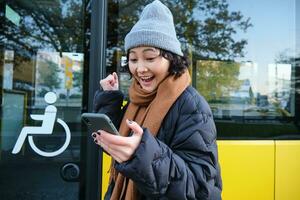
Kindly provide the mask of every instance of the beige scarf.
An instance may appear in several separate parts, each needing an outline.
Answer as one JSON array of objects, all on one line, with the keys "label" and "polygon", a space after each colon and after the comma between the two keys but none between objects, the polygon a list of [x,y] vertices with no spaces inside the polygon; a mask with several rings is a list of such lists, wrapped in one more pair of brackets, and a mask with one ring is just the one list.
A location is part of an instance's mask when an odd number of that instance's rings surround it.
[{"label": "beige scarf", "polygon": [[[165,116],[173,104],[176,100],[189,85],[191,80],[187,69],[186,72],[176,79],[174,76],[168,76],[161,82],[156,90],[150,93],[149,93],[142,89],[138,82],[134,79],[129,89],[130,104],[129,104],[121,123],[119,131],[123,136],[128,136],[130,131],[125,121],[127,119],[135,121],[143,127],[148,128],[150,132],[154,136],[156,136],[158,131]],[[112,179],[116,182],[112,193],[111,200],[119,200],[123,199],[128,200],[135,200],[139,199],[139,194],[137,189],[132,180],[125,177],[120,173],[117,172],[113,167],[113,160],[110,172],[111,172],[111,181]]]}]

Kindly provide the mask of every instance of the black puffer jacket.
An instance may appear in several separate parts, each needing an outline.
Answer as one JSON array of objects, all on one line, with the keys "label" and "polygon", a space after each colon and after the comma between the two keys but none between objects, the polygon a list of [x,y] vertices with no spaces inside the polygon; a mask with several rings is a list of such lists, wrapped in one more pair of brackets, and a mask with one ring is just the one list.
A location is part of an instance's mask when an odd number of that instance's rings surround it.
[{"label": "black puffer jacket", "polygon": [[[221,199],[221,195],[222,183],[220,175],[220,168],[218,162],[218,154],[216,142],[216,130],[211,111],[206,101],[191,85],[181,95],[172,106],[164,119],[156,138],[152,136],[148,129],[144,128],[144,132],[141,143],[137,149],[131,160],[123,163],[116,163],[115,168],[124,175],[134,181],[140,192],[144,195],[141,199],[162,199],[183,200],[187,199],[212,200],[217,200]],[[120,109],[123,99],[123,95],[118,91],[98,91],[95,96],[94,103],[94,111],[108,114],[117,126],[123,115]]]}]

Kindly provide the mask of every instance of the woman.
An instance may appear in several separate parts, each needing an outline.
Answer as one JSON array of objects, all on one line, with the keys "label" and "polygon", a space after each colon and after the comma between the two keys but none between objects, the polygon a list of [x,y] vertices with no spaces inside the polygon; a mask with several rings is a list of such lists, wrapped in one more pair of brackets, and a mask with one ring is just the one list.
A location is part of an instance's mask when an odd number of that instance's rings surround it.
[{"label": "woman", "polygon": [[102,90],[97,91],[94,101],[94,111],[107,114],[119,128],[120,136],[113,135],[101,130],[92,134],[95,143],[101,146],[112,157],[114,161],[111,167],[111,178],[109,188],[106,194],[106,199],[212,199],[221,199],[221,180],[216,141],[216,130],[211,111],[206,101],[190,84],[190,77],[187,69],[188,61],[183,55],[176,34],[172,15],[169,9],[157,0],[145,7],[139,20],[125,37],[125,49],[127,53],[127,66],[133,78],[129,91],[129,103],[121,110],[123,95],[119,90],[118,76],[115,72],[99,82]]}]

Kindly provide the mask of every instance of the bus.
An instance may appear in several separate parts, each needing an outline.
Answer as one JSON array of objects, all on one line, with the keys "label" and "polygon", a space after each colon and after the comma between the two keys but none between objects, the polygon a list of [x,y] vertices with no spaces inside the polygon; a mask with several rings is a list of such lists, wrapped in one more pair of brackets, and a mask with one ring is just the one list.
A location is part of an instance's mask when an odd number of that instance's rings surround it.
[{"label": "bus", "polygon": [[[120,79],[120,88],[128,99],[128,89],[131,80],[129,74],[125,71],[126,53],[124,49],[124,38],[138,18],[144,6],[153,0],[30,0],[2,0],[0,4],[0,112],[0,199],[15,200],[23,199],[38,200],[42,199],[87,200],[103,199],[108,186],[109,172],[111,158],[95,145],[91,137],[91,131],[85,126],[80,117],[83,112],[92,112],[94,95],[99,86],[99,80],[116,70]],[[209,102],[217,128],[217,140],[223,185],[222,200],[300,200],[300,159],[300,92],[300,2],[296,0],[253,0],[245,1],[223,0],[178,0],[161,0],[174,14],[177,35],[184,53],[191,61],[189,69],[192,79],[192,85]],[[35,120],[44,115],[48,102],[56,108],[56,118],[54,122],[52,134],[28,134],[18,153],[13,153],[13,149],[23,128],[42,127],[42,120]],[[56,95],[55,101],[50,101],[46,97],[53,91]]]}]

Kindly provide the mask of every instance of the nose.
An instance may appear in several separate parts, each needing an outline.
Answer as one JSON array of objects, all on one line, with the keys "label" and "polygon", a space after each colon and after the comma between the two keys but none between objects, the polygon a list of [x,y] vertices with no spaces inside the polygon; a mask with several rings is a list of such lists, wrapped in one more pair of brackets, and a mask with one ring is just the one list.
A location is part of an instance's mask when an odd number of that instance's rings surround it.
[{"label": "nose", "polygon": [[143,62],[139,62],[138,64],[137,62],[137,66],[136,71],[140,73],[148,71],[148,69]]}]

